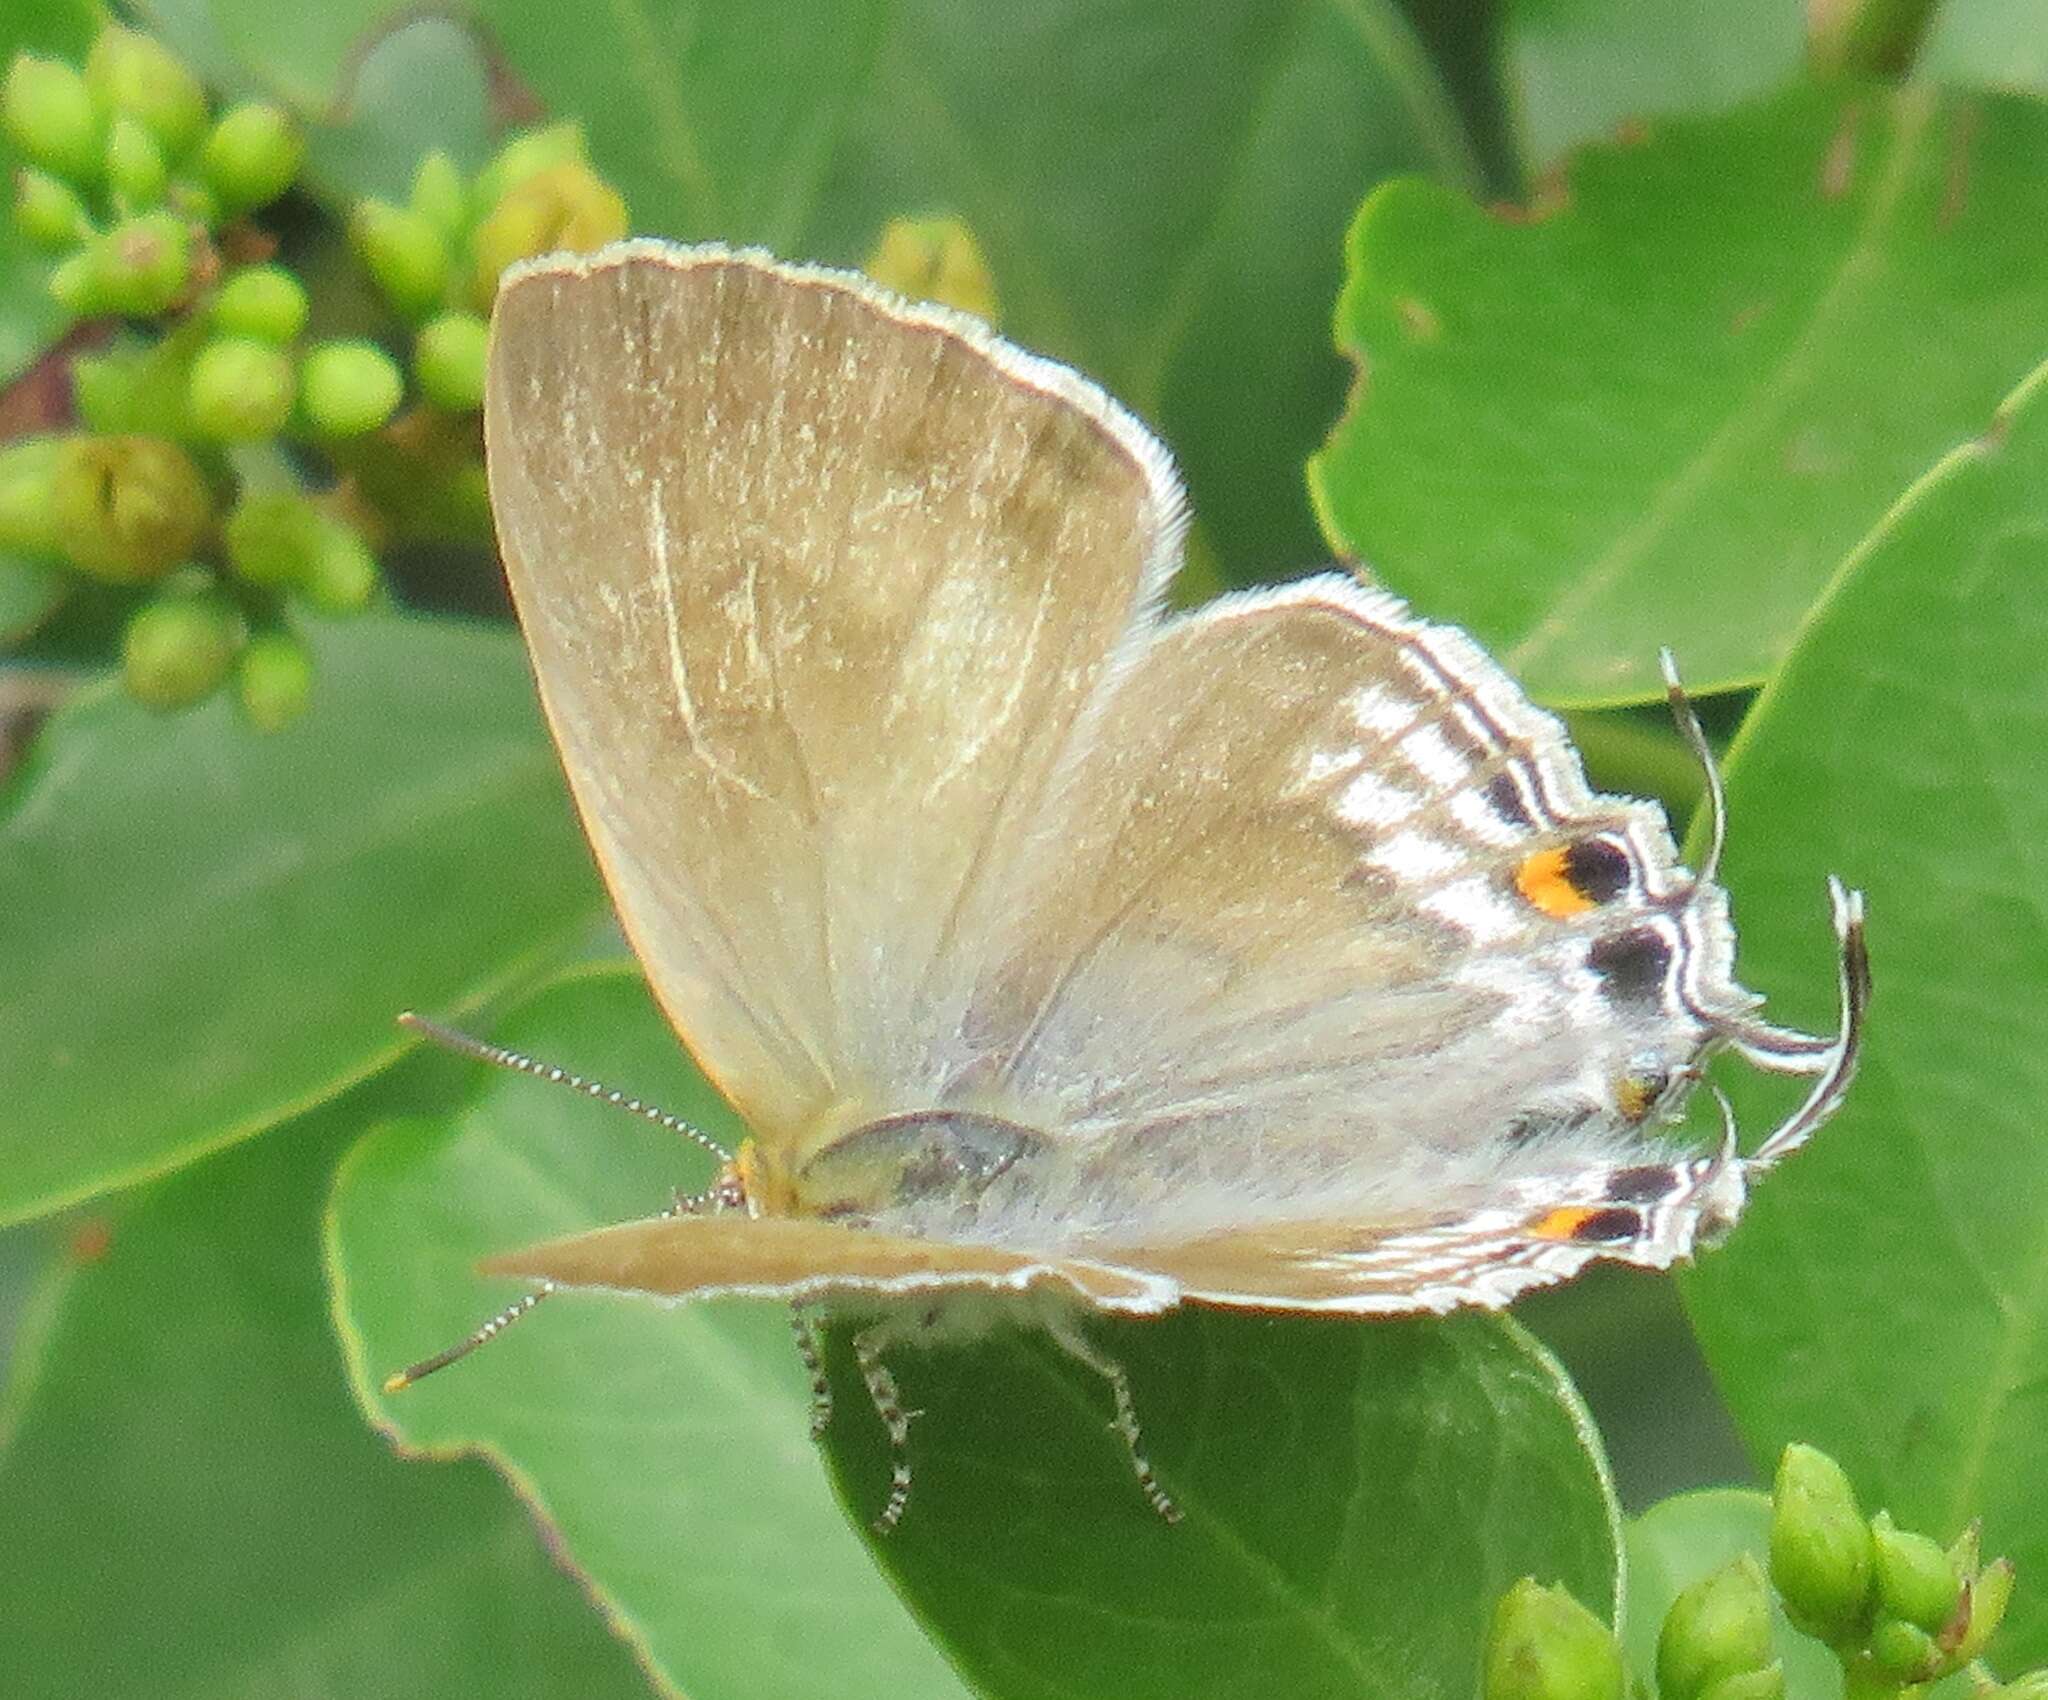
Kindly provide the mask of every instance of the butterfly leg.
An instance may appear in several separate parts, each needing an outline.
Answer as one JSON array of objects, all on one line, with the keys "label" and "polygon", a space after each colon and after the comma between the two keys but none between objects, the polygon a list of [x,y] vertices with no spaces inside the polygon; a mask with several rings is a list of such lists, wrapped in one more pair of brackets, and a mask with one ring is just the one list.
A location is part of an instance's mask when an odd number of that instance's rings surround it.
[{"label": "butterfly leg", "polygon": [[813,1441],[822,1440],[833,1414],[833,1400],[816,1333],[811,1320],[801,1304],[793,1303],[790,1312],[791,1323],[800,1357],[809,1376],[811,1395],[810,1431]]},{"label": "butterfly leg", "polygon": [[1127,1373],[1120,1363],[1096,1350],[1070,1318],[1056,1312],[1046,1322],[1053,1342],[1076,1361],[1100,1375],[1110,1385],[1116,1410],[1111,1426],[1124,1441],[1139,1485],[1155,1512],[1168,1524],[1177,1523],[1183,1517],[1179,1508],[1159,1482],[1146,1455]]},{"label": "butterfly leg", "polygon": [[896,1381],[879,1356],[885,1342],[884,1328],[875,1326],[855,1334],[853,1344],[858,1365],[869,1394],[890,1440],[892,1476],[888,1499],[873,1524],[877,1533],[887,1534],[898,1524],[906,1508],[911,1485],[911,1469],[907,1443],[911,1414],[903,1408]]}]

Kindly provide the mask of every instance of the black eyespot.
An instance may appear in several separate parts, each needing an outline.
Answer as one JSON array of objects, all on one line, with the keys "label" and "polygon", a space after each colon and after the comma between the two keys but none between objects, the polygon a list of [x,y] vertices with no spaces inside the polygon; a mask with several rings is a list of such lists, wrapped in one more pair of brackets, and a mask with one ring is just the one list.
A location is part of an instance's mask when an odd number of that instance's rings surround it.
[{"label": "black eyespot", "polygon": [[1525,829],[1533,827],[1535,822],[1524,802],[1520,788],[1512,774],[1507,771],[1494,776],[1484,787],[1484,795],[1493,811],[1508,825]]},{"label": "black eyespot", "polygon": [[1573,889],[1590,902],[1599,905],[1610,902],[1630,888],[1631,860],[1622,846],[1607,838],[1596,837],[1578,841],[1565,847],[1563,868],[1564,876]]},{"label": "black eyespot", "polygon": [[1636,1203],[1651,1203],[1670,1196],[1681,1184],[1680,1172],[1669,1165],[1643,1165],[1616,1170],[1609,1178],[1606,1189],[1607,1197],[1612,1200]]},{"label": "black eyespot", "polygon": [[1616,1243],[1636,1238],[1641,1231],[1641,1217],[1636,1210],[1622,1206],[1613,1206],[1592,1211],[1572,1228],[1570,1238],[1577,1243]]},{"label": "black eyespot", "polygon": [[1588,965],[1602,978],[1607,996],[1618,1002],[1653,1002],[1661,996],[1672,958],[1672,949],[1666,938],[1653,928],[1637,928],[1596,941],[1587,954]]}]

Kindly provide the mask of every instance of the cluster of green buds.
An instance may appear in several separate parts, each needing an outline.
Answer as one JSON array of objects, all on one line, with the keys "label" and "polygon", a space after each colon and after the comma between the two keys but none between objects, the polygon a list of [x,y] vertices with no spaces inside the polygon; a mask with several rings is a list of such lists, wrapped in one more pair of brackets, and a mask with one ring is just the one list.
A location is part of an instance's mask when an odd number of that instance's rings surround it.
[{"label": "cluster of green buds", "polygon": [[1846,1475],[1835,1461],[1812,1447],[1792,1445],[1783,1454],[1774,1486],[1770,1548],[1771,1573],[1792,1623],[1832,1648],[1842,1662],[1849,1696],[1916,1695],[1929,1683],[1974,1665],[2004,1615],[2015,1583],[2010,1561],[1982,1562],[1975,1525],[1947,1548],[1923,1533],[1898,1528],[1886,1512],[1866,1520]]},{"label": "cluster of green buds", "polygon": [[56,300],[77,316],[153,317],[185,304],[209,282],[220,260],[212,238],[225,225],[276,200],[296,179],[303,152],[302,138],[284,111],[253,100],[214,114],[196,77],[161,45],[140,32],[109,25],[94,43],[83,67],[24,52],[10,64],[0,88],[0,127],[21,158],[15,185],[14,222],[27,240],[61,257],[49,281]]},{"label": "cluster of green buds", "polygon": [[512,140],[469,186],[447,155],[435,151],[422,159],[405,206],[369,198],[356,203],[349,220],[350,240],[390,310],[410,328],[412,376],[426,401],[451,412],[474,410],[481,402],[487,315],[502,271],[518,259],[556,250],[588,251],[626,234],[627,216],[622,197],[591,170],[580,127],[571,121],[527,133]]},{"label": "cluster of green buds", "polygon": [[[1915,1700],[1932,1683],[1959,1671],[1971,1670],[1977,1700],[2048,1700],[2048,1669],[2000,1685],[1977,1663],[2010,1602],[2015,1572],[2007,1560],[1982,1563],[1975,1527],[1946,1549],[1926,1535],[1899,1528],[1884,1512],[1866,1519],[1841,1466],[1812,1447],[1793,1445],[1783,1455],[1773,1489],[1768,1570],[1746,1552],[1678,1593],[1663,1619],[1656,1647],[1655,1693],[1659,1700],[1786,1700],[1786,1678],[1773,1643],[1773,1587],[1792,1626],[1829,1646],[1841,1663],[1845,1700]],[[1629,1686],[1619,1643],[1609,1626],[1560,1588],[1523,1579],[1499,1601],[1486,1651],[1482,1692],[1486,1700],[1618,1700],[1649,1689]]]},{"label": "cluster of green buds", "polygon": [[27,570],[60,587],[98,580],[130,597],[121,661],[129,693],[156,708],[180,708],[207,698],[232,678],[246,718],[262,729],[282,728],[306,707],[313,675],[301,616],[350,614],[374,603],[382,589],[372,542],[410,531],[487,537],[479,424],[488,308],[504,265],[553,248],[591,249],[626,232],[624,203],[588,166],[579,128],[568,124],[514,136],[473,182],[439,151],[421,161],[406,205],[361,200],[347,217],[348,236],[391,320],[368,335],[309,336],[325,316],[251,217],[293,187],[306,150],[297,126],[278,106],[249,101],[216,113],[194,75],[150,36],[109,25],[80,67],[26,53],[15,58],[0,89],[0,130],[18,155],[13,218],[25,237],[51,254],[50,292],[76,317],[118,321],[100,351],[72,357],[69,374],[77,429],[0,445],[0,571]]}]

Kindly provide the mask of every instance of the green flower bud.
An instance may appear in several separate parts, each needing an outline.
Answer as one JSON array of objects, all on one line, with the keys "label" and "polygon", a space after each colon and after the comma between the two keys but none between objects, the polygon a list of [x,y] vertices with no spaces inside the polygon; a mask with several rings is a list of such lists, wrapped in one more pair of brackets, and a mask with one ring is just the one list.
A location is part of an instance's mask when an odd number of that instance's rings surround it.
[{"label": "green flower bud", "polygon": [[204,184],[184,179],[174,179],[169,185],[166,199],[171,208],[190,222],[208,229],[217,227],[221,219],[221,209],[218,197]]},{"label": "green flower bud", "polygon": [[256,729],[269,733],[279,732],[302,716],[310,701],[314,668],[309,650],[297,636],[283,629],[256,633],[243,650],[236,665],[238,701],[244,714]]},{"label": "green flower bud", "polygon": [[301,373],[305,415],[315,430],[324,435],[340,438],[359,436],[382,427],[394,413],[403,397],[403,377],[397,365],[377,345],[362,340],[325,343],[308,354]]},{"label": "green flower bud", "polygon": [[1610,1629],[1572,1597],[1564,1587],[1548,1588],[1526,1577],[1504,1593],[1495,1613],[1486,1649],[1482,1693],[1485,1700],[1622,1700],[1623,1669],[1619,1647]]},{"label": "green flower bud", "polygon": [[82,199],[62,180],[28,166],[17,171],[14,219],[17,228],[29,242],[45,250],[62,252],[90,238],[92,226]]},{"label": "green flower bud", "polygon": [[211,324],[222,335],[249,337],[278,346],[291,344],[303,330],[308,314],[308,297],[303,286],[291,272],[277,265],[250,266],[234,273],[221,288],[211,307]]},{"label": "green flower bud", "polygon": [[436,149],[424,155],[414,176],[409,199],[410,210],[430,223],[446,243],[453,244],[463,235],[467,221],[468,199],[463,178],[452,158],[444,151]]},{"label": "green flower bud", "polygon": [[242,624],[232,605],[218,595],[208,594],[169,596],[146,604],[131,617],[122,640],[123,680],[131,696],[150,707],[167,710],[187,707],[204,699],[227,677],[242,641]]},{"label": "green flower bud", "polygon": [[996,322],[999,310],[992,274],[970,228],[958,218],[891,219],[861,269],[877,281],[910,298],[936,301]]},{"label": "green flower bud", "polygon": [[290,417],[294,399],[294,373],[290,357],[274,345],[251,337],[225,336],[208,341],[192,362],[186,402],[193,426],[204,435],[223,441],[256,441],[278,434]]},{"label": "green flower bud", "polygon": [[1959,1579],[1973,1577],[1981,1566],[1981,1520],[1972,1520],[1946,1552],[1952,1571]]},{"label": "green flower bud", "polygon": [[103,434],[160,436],[183,442],[194,434],[188,404],[192,363],[211,335],[207,322],[197,315],[182,318],[163,336],[154,338],[122,337],[113,342],[102,355],[76,355],[71,364],[73,402],[78,419],[89,429]]},{"label": "green flower bud", "polygon": [[478,176],[473,204],[486,210],[494,207],[510,191],[544,170],[566,163],[583,163],[587,158],[581,124],[571,119],[535,130],[521,132],[510,138]]},{"label": "green flower bud", "polygon": [[1785,1448],[1774,1484],[1770,1541],[1771,1575],[1794,1622],[1815,1637],[1838,1646],[1860,1637],[1869,1612],[1873,1565],[1873,1539],[1844,1472],[1833,1459],[1811,1447],[1795,1443]]},{"label": "green flower bud", "polygon": [[159,210],[125,220],[92,244],[99,310],[150,318],[178,304],[188,294],[191,278],[191,233],[189,225],[175,214]]},{"label": "green flower bud", "polygon": [[1960,1593],[1960,1579],[1943,1549],[1932,1539],[1914,1532],[1897,1529],[1887,1513],[1880,1511],[1872,1520],[1874,1562],[1879,1602],[1886,1613],[1931,1632],[1940,1630],[1953,1614]]},{"label": "green flower bud", "polygon": [[1916,1625],[1892,1617],[1880,1617],[1868,1635],[1868,1656],[1873,1667],[1892,1682],[1917,1683],[1932,1679],[1941,1663],[1940,1650],[1933,1636]]},{"label": "green flower bud", "polygon": [[229,559],[236,573],[250,583],[273,588],[305,583],[314,575],[319,555],[328,545],[328,531],[334,524],[303,496],[286,491],[246,492],[222,528]]},{"label": "green flower bud", "polygon": [[304,153],[303,139],[285,111],[265,102],[246,102],[231,109],[216,122],[202,144],[199,159],[200,172],[226,212],[237,213],[261,207],[278,198],[293,181]]},{"label": "green flower bud", "polygon": [[1752,1556],[1746,1553],[1680,1592],[1668,1611],[1660,1632],[1657,1654],[1657,1679],[1661,1700],[1696,1700],[1709,1686],[1728,1676],[1761,1670],[1771,1660],[1771,1625],[1769,1599],[1762,1571]]},{"label": "green flower bud", "polygon": [[0,554],[55,556],[61,552],[55,514],[55,481],[63,440],[52,435],[19,439],[0,448]]},{"label": "green flower bud", "polygon": [[481,407],[488,335],[486,321],[470,313],[454,312],[441,315],[422,328],[415,342],[413,366],[421,390],[432,403],[450,412],[466,412]]},{"label": "green flower bud", "polygon": [[573,160],[538,171],[505,193],[478,225],[472,240],[476,266],[471,288],[474,305],[486,311],[495,297],[498,277],[506,267],[520,259],[557,250],[589,252],[624,235],[628,224],[626,207],[619,194],[582,163]]},{"label": "green flower bud", "polygon": [[1699,1695],[1699,1700],[1784,1700],[1786,1687],[1782,1664],[1774,1663],[1762,1669],[1730,1675],[1712,1684]]},{"label": "green flower bud", "polygon": [[84,79],[70,64],[25,52],[16,55],[0,85],[0,128],[32,163],[75,184],[96,182],[102,165],[103,123]]},{"label": "green flower bud", "polygon": [[1948,1654],[1944,1670],[1962,1669],[1979,1657],[2003,1619],[2010,1602],[2015,1578],[2014,1568],[2009,1560],[2002,1558],[1983,1568],[1964,1589],[1966,1617],[1959,1606],[1960,1632],[1951,1645],[1951,1636],[1946,1632],[1939,1638]]},{"label": "green flower bud", "polygon": [[203,89],[194,74],[154,38],[140,32],[110,25],[97,38],[86,61],[85,80],[105,110],[134,118],[148,128],[167,156],[183,155],[197,141],[206,124],[207,105]]},{"label": "green flower bud", "polygon": [[50,295],[68,312],[78,317],[92,317],[109,310],[104,301],[101,280],[100,256],[95,246],[88,246],[62,260],[52,271],[47,284]]},{"label": "green flower bud", "polygon": [[341,615],[358,612],[369,605],[378,590],[379,578],[376,562],[363,538],[346,525],[330,522],[324,531],[322,544],[300,586],[308,602],[326,613]]},{"label": "green flower bud", "polygon": [[423,318],[440,305],[449,283],[450,267],[447,245],[433,222],[420,214],[376,200],[359,201],[350,216],[350,241],[391,308],[408,321]]},{"label": "green flower bud", "polygon": [[106,154],[106,181],[124,206],[137,211],[153,206],[163,199],[168,178],[161,148],[154,134],[141,121],[124,115],[116,117],[109,130]]},{"label": "green flower bud", "polygon": [[85,573],[116,583],[142,583],[161,577],[190,553],[213,515],[212,497],[196,465],[178,445],[152,436],[70,437],[62,441],[56,463],[51,501],[57,536],[66,558]]}]

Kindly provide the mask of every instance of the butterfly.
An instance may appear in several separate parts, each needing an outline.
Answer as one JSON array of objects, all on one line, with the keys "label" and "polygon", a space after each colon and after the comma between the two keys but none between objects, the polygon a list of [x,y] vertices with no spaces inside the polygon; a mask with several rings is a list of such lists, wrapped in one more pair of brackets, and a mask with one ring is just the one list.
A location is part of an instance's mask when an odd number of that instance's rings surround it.
[{"label": "butterfly", "polygon": [[[504,561],[553,739],[624,929],[674,1030],[751,1129],[708,1192],[660,1215],[493,1258],[484,1269],[542,1283],[525,1301],[393,1385],[451,1361],[558,1288],[598,1288],[677,1299],[740,1293],[793,1303],[823,1425],[829,1398],[804,1306],[862,1317],[855,1353],[897,1456],[884,1527],[908,1495],[907,1421],[884,1350],[947,1319],[1022,1318],[1107,1377],[1140,1484],[1163,1515],[1174,1505],[1146,1462],[1125,1376],[1083,1331],[1090,1313],[1148,1316],[1185,1304],[1368,1317],[1499,1306],[1601,1259],[1665,1268],[1734,1224],[1753,1180],[1808,1137],[1840,1101],[1854,1071],[1868,987],[1861,898],[1831,881],[1843,1014],[1832,1038],[1769,1025],[1736,980],[1712,758],[1666,660],[1678,722],[1709,775],[1716,841],[1698,875],[1685,870],[1657,807],[1591,791],[1567,735],[1469,638],[1338,572],[1164,612],[1189,513],[1166,449],[1091,381],[942,306],[908,304],[858,276],[723,248],[634,242],[515,267],[493,313],[485,417],[490,492]],[[1719,1147],[1695,1152],[1666,1136],[1717,1050],[1814,1082],[1800,1107],[1745,1156],[1725,1106]],[[418,1023],[497,1062],[554,1072]]]}]

